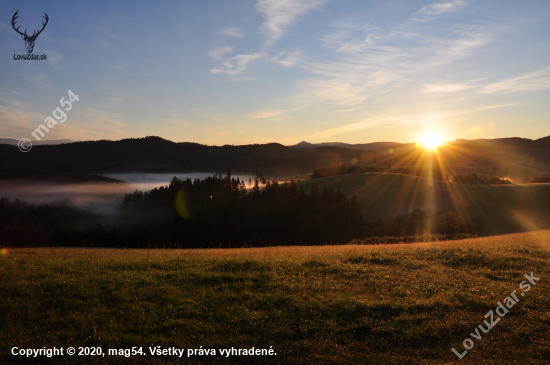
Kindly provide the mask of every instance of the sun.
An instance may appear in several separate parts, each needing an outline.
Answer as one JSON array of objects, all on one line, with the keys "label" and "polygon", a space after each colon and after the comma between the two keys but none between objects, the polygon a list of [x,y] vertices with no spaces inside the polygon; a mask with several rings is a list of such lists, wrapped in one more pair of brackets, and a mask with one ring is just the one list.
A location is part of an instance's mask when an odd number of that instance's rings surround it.
[{"label": "sun", "polygon": [[443,144],[443,138],[437,133],[433,132],[429,132],[422,137],[422,144],[426,150],[437,150],[437,147]]}]

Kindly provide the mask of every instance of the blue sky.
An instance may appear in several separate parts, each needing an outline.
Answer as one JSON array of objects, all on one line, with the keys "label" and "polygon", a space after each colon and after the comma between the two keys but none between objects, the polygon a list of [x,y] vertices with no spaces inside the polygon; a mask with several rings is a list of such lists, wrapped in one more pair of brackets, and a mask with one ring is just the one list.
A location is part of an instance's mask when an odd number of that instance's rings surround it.
[{"label": "blue sky", "polygon": [[[67,121],[52,128],[45,139],[116,139],[154,135],[178,142],[189,141],[212,145],[278,142],[283,143],[338,141],[356,143],[379,141],[413,142],[430,130],[442,134],[445,140],[520,136],[534,139],[550,135],[550,1],[452,1],[276,0],[211,0],[154,3],[147,1],[94,2],[68,1],[3,1],[0,22],[0,138],[25,138],[57,108],[69,89],[81,97],[67,113]],[[48,61],[14,61],[14,55],[26,54],[23,39],[12,29],[11,18],[18,9],[20,30],[40,28],[46,11],[50,21],[37,39],[33,54],[47,54]]]}]

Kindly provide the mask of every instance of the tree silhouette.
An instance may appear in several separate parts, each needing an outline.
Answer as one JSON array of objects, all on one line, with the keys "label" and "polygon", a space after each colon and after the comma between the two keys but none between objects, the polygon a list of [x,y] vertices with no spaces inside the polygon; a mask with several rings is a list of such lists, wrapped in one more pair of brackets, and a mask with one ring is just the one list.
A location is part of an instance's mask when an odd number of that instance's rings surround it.
[{"label": "tree silhouette", "polygon": [[458,233],[463,231],[462,224],[461,220],[455,212],[443,212],[437,216],[437,228],[440,233],[445,234],[451,234]]}]

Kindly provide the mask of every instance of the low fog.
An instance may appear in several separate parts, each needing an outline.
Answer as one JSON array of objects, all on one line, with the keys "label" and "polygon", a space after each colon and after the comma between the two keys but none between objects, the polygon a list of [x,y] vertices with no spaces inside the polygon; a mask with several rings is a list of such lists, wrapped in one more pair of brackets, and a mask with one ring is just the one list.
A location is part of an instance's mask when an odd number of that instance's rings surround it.
[{"label": "low fog", "polygon": [[[17,181],[12,181],[8,182],[0,182],[0,197],[8,198],[12,201],[19,199],[30,204],[43,205],[67,206],[88,212],[94,217],[95,223],[101,222],[107,227],[118,224],[118,220],[119,208],[125,193],[129,193],[136,190],[134,186],[127,184],[97,183],[93,184],[63,184],[41,183],[32,183]],[[76,228],[80,228],[94,222],[83,222]]]},{"label": "low fog", "polygon": [[214,173],[199,172],[197,173],[128,173],[106,174],[101,174],[104,176],[124,181],[132,185],[133,189],[132,191],[136,190],[145,191],[155,189],[153,188],[163,186],[169,184],[173,177],[176,177],[181,180],[190,179],[192,180],[197,179],[203,179],[209,176],[213,176]]},{"label": "low fog", "polygon": [[[78,229],[100,222],[108,228],[125,224],[120,218],[120,208],[125,193],[131,193],[137,190],[144,192],[162,186],[168,185],[174,176],[180,179],[203,179],[215,173],[122,173],[120,174],[102,174],[106,176],[127,182],[127,184],[111,183],[57,183],[20,180],[12,181],[0,181],[0,197],[8,198],[12,201],[19,199],[28,203],[38,205],[67,206],[84,211],[92,215],[91,219],[76,225]],[[252,176],[234,176],[244,180],[248,185],[248,179]]]}]

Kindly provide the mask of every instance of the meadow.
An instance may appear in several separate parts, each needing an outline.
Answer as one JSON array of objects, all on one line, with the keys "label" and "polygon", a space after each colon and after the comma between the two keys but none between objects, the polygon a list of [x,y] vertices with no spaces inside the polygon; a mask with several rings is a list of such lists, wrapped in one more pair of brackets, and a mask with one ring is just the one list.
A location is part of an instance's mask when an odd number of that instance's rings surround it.
[{"label": "meadow", "polygon": [[[150,364],[175,363],[383,364],[546,364],[550,358],[550,231],[533,232],[456,241],[411,244],[277,247],[238,249],[204,249],[200,250],[44,248],[30,249],[3,249],[0,261],[0,364]],[[540,280],[487,334],[481,333],[482,337],[461,361],[450,348],[463,352],[462,342],[485,320],[484,315],[518,287],[525,274],[533,271]],[[14,346],[19,348],[100,347],[104,350],[140,348],[148,355],[125,356],[67,356],[31,358],[10,355]],[[154,346],[216,350],[217,355],[171,356],[150,356],[149,348]],[[237,348],[268,349],[272,347],[277,356],[221,356],[218,349]]]},{"label": "meadow", "polygon": [[456,212],[464,222],[469,222],[473,219],[478,219],[486,224],[482,235],[495,235],[543,229],[550,229],[550,184],[492,185],[472,185],[449,182],[438,182],[420,177],[391,173],[363,173],[334,176],[303,181],[298,184],[308,192],[315,183],[322,189],[328,187],[339,189],[349,196],[356,195],[362,208],[363,219],[373,222],[379,219],[386,221],[401,215],[410,213],[416,208],[433,210],[437,212],[446,211]]}]

